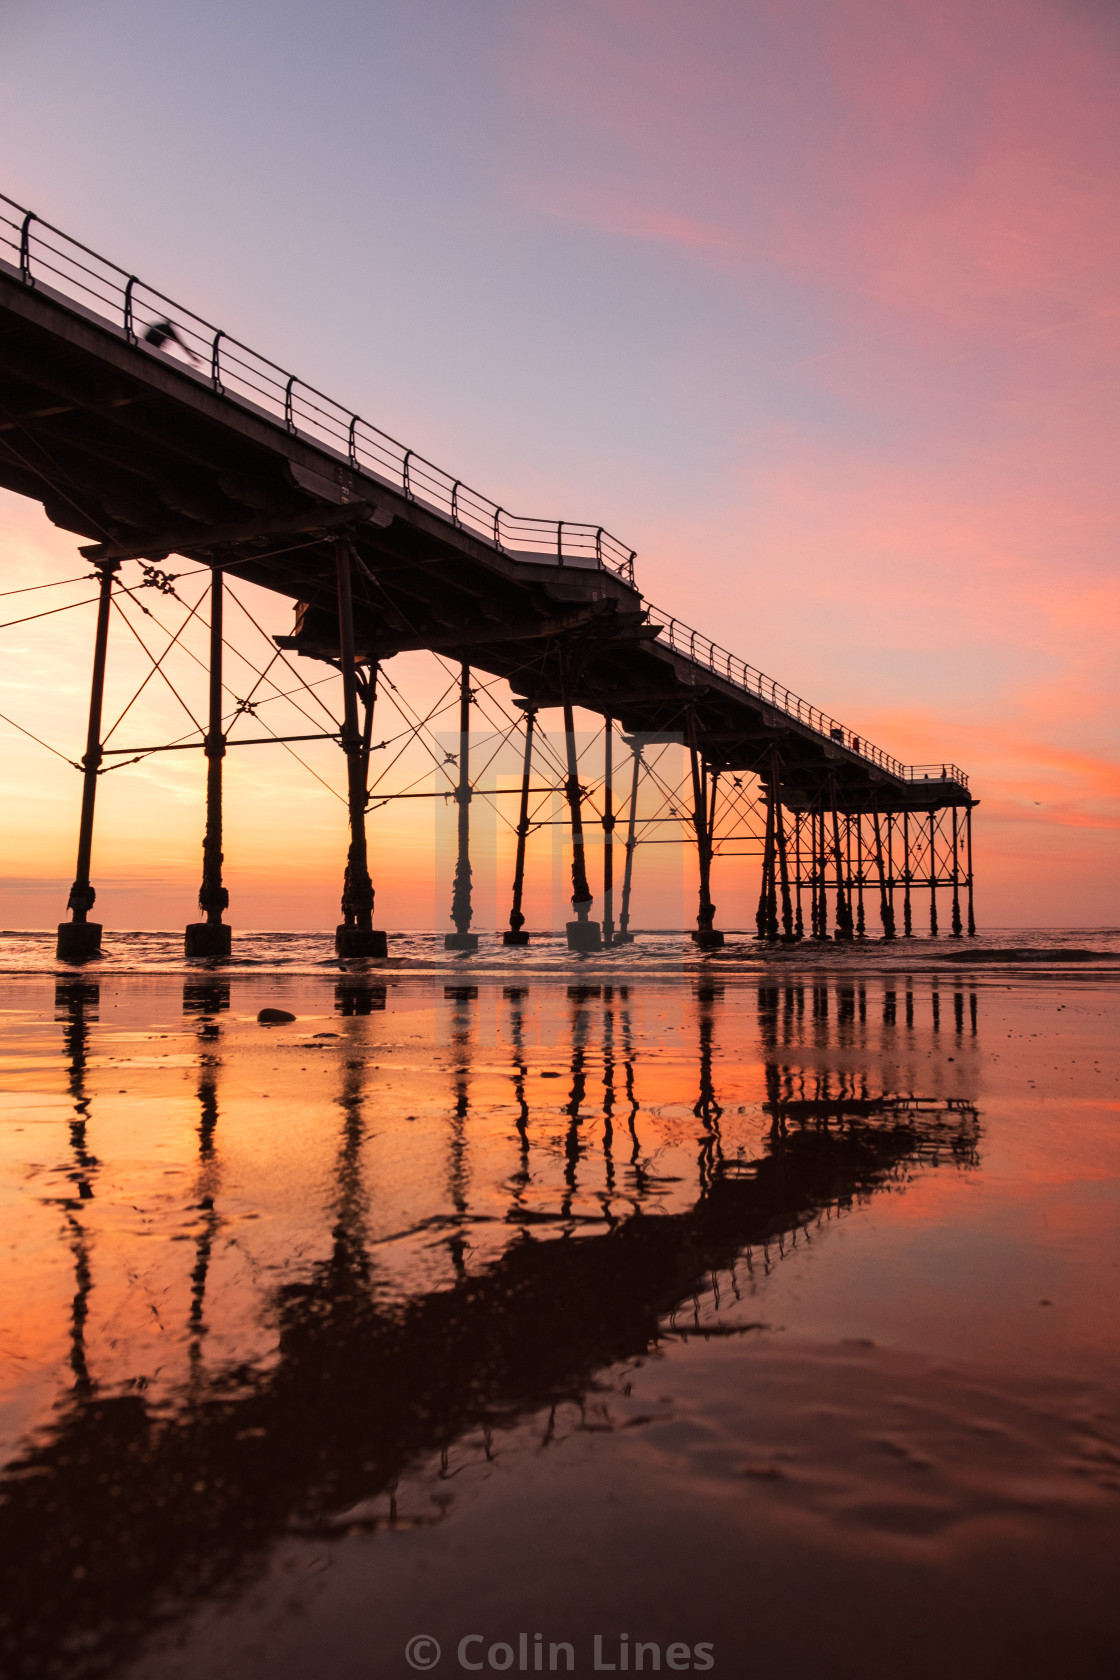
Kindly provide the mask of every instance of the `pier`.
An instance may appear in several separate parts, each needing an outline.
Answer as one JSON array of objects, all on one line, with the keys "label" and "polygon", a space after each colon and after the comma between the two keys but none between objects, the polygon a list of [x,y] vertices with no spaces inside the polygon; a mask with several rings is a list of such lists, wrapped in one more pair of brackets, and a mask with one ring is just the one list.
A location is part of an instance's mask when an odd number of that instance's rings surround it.
[{"label": "pier", "polygon": [[[74,885],[58,938],[58,957],[80,962],[100,951],[93,864],[97,782],[106,767],[102,706],[113,604],[124,591],[176,592],[164,562],[174,555],[209,571],[209,714],[194,739],[112,751],[142,753],[197,747],[208,760],[198,920],[184,930],[187,955],[221,957],[230,952],[229,896],[222,870],[222,767],[229,747],[254,745],[252,708],[232,707],[223,676],[223,599],[242,580],[291,600],[293,632],[275,639],[287,673],[299,684],[298,655],[338,672],[343,698],[341,725],[301,738],[335,738],[345,757],[349,835],[335,948],[340,959],[386,956],[366,847],[372,739],[381,666],[404,650],[431,650],[460,667],[460,739],[454,783],[458,828],[449,948],[471,950],[470,849],[472,672],[505,681],[525,748],[507,945],[526,943],[521,897],[543,714],[556,714],[565,749],[551,784],[566,800],[572,874],[570,949],[589,952],[628,940],[640,789],[652,744],[680,741],[688,770],[666,801],[678,839],[696,848],[696,945],[720,948],[713,868],[721,856],[760,856],[757,938],[770,943],[880,936],[975,933],[969,778],[955,764],[907,765],[642,596],[634,551],[599,524],[515,515],[275,363],[0,195],[0,485],[39,502],[55,525],[74,533],[96,581],[97,610]],[[575,709],[603,718],[603,772],[593,798],[576,753]],[[588,876],[588,824],[602,828],[603,881]],[[625,828],[621,893],[615,904],[615,824]]]}]

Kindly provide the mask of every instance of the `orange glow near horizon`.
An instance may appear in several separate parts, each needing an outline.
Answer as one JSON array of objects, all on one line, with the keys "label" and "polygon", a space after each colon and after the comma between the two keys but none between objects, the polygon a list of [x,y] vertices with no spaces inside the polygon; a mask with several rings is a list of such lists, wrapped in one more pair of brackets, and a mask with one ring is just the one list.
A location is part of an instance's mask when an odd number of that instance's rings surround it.
[{"label": "orange glow near horizon", "polygon": [[[297,125],[300,152],[273,179],[242,160],[208,61],[182,86],[211,86],[207,118],[229,165],[184,233],[200,184],[198,109],[165,90],[149,159],[121,159],[115,126],[68,127],[93,65],[125,97],[113,28],[50,51],[53,153],[14,97],[4,131],[25,174],[6,188],[124,263],[144,256],[155,279],[512,507],[602,522],[636,548],[644,593],[905,761],[961,764],[976,794],[977,915],[985,926],[1120,925],[1117,493],[1120,130],[1115,94],[1120,34],[1109,8],[1024,0],[900,7],[888,0],[567,1],[520,9],[487,39],[447,15],[439,54],[418,15],[378,60],[410,91],[408,120],[387,87],[378,149],[336,144],[335,94]],[[229,755],[227,857],[236,926],[334,924],[346,833],[341,803],[279,748]],[[201,761],[183,752],[104,778],[95,856],[101,911],[116,925],[176,925],[192,912],[201,832]],[[72,870],[78,792],[73,770],[1,723],[7,758],[0,921],[12,927],[57,921]],[[74,758],[84,732],[90,610],[3,630],[0,709]],[[369,823],[380,918],[388,926],[444,926],[450,891],[431,810],[377,809]],[[50,527],[35,505],[0,495],[5,588],[74,575],[76,540]],[[671,866],[648,855],[638,921],[692,921],[691,855]],[[714,894],[726,926],[752,923],[757,863],[717,864]],[[564,906],[551,866],[533,868],[531,916],[553,923]],[[390,669],[431,700],[443,679],[437,661],[403,656]],[[111,654],[110,687],[121,704],[140,670],[121,635]],[[151,688],[147,716],[165,732],[179,728],[174,701]],[[338,753],[313,744],[306,760],[338,792]],[[266,629],[289,629],[288,606],[260,599]],[[503,839],[490,910],[504,922]],[[331,224],[332,261],[323,271],[322,227]]]}]

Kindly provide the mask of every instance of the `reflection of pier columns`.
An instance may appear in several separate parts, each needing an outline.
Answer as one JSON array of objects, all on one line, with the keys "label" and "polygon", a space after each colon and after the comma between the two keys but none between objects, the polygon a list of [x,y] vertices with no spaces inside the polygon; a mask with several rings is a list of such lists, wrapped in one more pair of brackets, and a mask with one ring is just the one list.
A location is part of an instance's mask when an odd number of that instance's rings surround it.
[{"label": "reflection of pier columns", "polygon": [[187,926],[185,937],[185,955],[189,957],[228,957],[231,952],[231,930],[221,919],[229,903],[229,894],[222,881],[223,843],[222,781],[226,746],[222,726],[223,571],[219,562],[211,566],[209,672],[209,711],[205,753],[207,763],[206,824],[203,846],[203,873],[198,902],[205,920]]},{"label": "reflection of pier columns", "polygon": [[528,1071],[524,1047],[524,1001],[527,991],[525,987],[504,987],[502,996],[510,1002],[510,1022],[514,1069],[513,1082],[518,1111],[516,1125],[519,1143],[519,1166],[511,1181],[514,1187],[514,1209],[523,1209],[525,1192],[531,1180],[530,1165],[530,1143],[528,1129],[530,1110],[526,1090]]},{"label": "reflection of pier columns", "polygon": [[716,1096],[712,1073],[714,1022],[712,1004],[723,996],[723,988],[703,982],[697,989],[699,1056],[699,1095],[692,1113],[703,1123],[704,1134],[700,1141],[699,1174],[701,1191],[709,1188],[719,1168],[722,1158],[722,1144],[719,1123],[723,1110]]},{"label": "reflection of pier columns", "polygon": [[472,880],[469,850],[470,805],[472,797],[469,762],[470,736],[470,667],[465,661],[460,668],[459,777],[455,795],[457,810],[457,851],[451,915],[456,931],[445,935],[445,949],[475,952],[478,946],[478,935],[469,931],[473,913],[471,898]]},{"label": "reflection of pier columns", "polygon": [[521,792],[516,841],[516,852],[510,927],[502,936],[504,946],[528,945],[530,936],[523,931],[525,919],[522,909],[527,838],[529,830],[529,805],[533,742],[537,712],[536,707],[527,702],[523,704],[526,714],[526,729]]},{"label": "reflection of pier columns", "polygon": [[[374,893],[369,873],[365,823],[366,818],[368,754],[363,750],[363,736],[358,724],[358,689],[351,580],[351,546],[348,539],[342,537],[335,542],[340,641],[339,664],[343,681],[344,717],[342,744],[346,755],[350,836],[342,899],[343,922],[336,930],[336,953],[340,958],[384,957],[387,953],[386,934],[372,929]],[[372,673],[368,704],[373,707]]]},{"label": "reflection of pier columns", "polygon": [[451,1026],[451,1046],[454,1063],[454,1092],[455,1098],[449,1154],[448,1189],[456,1223],[448,1239],[448,1248],[456,1277],[462,1279],[466,1274],[466,1255],[468,1248],[465,1226],[468,1210],[467,1189],[468,1183],[466,1123],[469,1112],[469,1088],[471,1065],[471,1004],[478,998],[478,987],[471,985],[445,986],[444,997],[454,1003]]},{"label": "reflection of pier columns", "polygon": [[93,1180],[99,1161],[88,1149],[89,1102],[84,1085],[88,1057],[89,1019],[96,1016],[100,988],[84,982],[64,981],[56,985],[55,1010],[65,1009],[64,1042],[69,1064],[69,1092],[74,1104],[74,1116],[69,1127],[74,1166],[69,1175],[77,1191],[77,1197],[62,1200],[69,1246],[74,1265],[74,1287],[70,1319],[70,1362],[76,1396],[85,1399],[95,1388],[89,1372],[86,1339],[90,1296],[93,1284],[90,1260],[90,1240],[80,1212],[83,1203],[94,1200]]},{"label": "reflection of pier columns", "polygon": [[99,591],[86,747],[83,757],[83,787],[75,878],[67,901],[73,921],[57,926],[57,958],[78,963],[100,954],[102,924],[88,921],[88,913],[95,901],[96,893],[91,883],[92,840],[97,783],[102,756],[101,727],[110,611],[113,581],[120,562],[104,560],[97,565]]}]

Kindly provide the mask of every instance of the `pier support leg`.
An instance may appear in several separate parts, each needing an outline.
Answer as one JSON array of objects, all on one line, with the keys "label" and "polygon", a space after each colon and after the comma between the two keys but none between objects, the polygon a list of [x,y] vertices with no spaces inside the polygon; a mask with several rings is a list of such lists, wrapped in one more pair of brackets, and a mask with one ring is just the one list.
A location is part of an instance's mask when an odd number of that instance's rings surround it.
[{"label": "pier support leg", "polygon": [[457,856],[454,880],[451,915],[456,931],[445,935],[445,949],[468,951],[477,951],[479,936],[469,931],[473,913],[471,900],[472,878],[469,851],[469,818],[471,795],[469,768],[470,724],[470,666],[463,662],[460,675],[460,720],[459,779],[455,795],[457,806]]},{"label": "pier support leg", "polygon": [[563,710],[567,765],[565,788],[570,813],[572,840],[572,903],[576,919],[565,924],[569,950],[586,952],[601,949],[601,924],[589,920],[593,899],[587,879],[585,849],[582,819],[582,794],[579,780],[573,712],[565,660],[562,682]]},{"label": "pier support leg", "polygon": [[863,812],[858,812],[849,817],[849,854],[851,830],[854,825],[856,841],[855,878],[857,898],[856,925],[856,936],[862,940],[866,935],[866,921],[864,899],[864,857]]},{"label": "pier support leg", "polygon": [[87,919],[97,896],[90,879],[93,829],[97,782],[102,755],[100,738],[110,609],[113,579],[120,562],[108,561],[98,565],[99,591],[86,747],[83,757],[83,787],[75,878],[67,901],[73,920],[58,924],[56,954],[59,961],[82,962],[100,954],[102,925]]},{"label": "pier support leg", "polygon": [[966,810],[966,856],[967,878],[966,882],[967,894],[967,932],[969,937],[976,937],[976,926],[974,913],[972,835],[971,810],[970,805]]},{"label": "pier support leg", "polygon": [[835,936],[836,940],[850,940],[853,936],[851,900],[848,894],[848,872],[845,867],[845,855],[840,836],[840,821],[836,798],[835,784],[833,781],[831,793],[831,814],[836,886]]},{"label": "pier support leg", "polygon": [[911,842],[909,824],[909,812],[903,811],[903,842],[904,860],[903,875],[904,887],[903,910],[903,925],[904,937],[913,937],[911,891],[912,871]]},{"label": "pier support leg", "polygon": [[[794,936],[786,838],[783,809],[781,799],[781,768],[777,747],[772,747],[770,754],[770,772],[771,796],[773,804],[776,853],[781,900],[781,937],[787,942],[791,942]],[[775,934],[777,931],[777,918],[775,905]]]},{"label": "pier support leg", "polygon": [[936,896],[937,878],[936,843],[936,814],[932,810],[929,814],[929,838],[930,856],[929,860],[930,870],[929,880],[930,892],[930,936],[936,938],[939,934]]},{"label": "pier support leg", "polygon": [[523,931],[525,918],[522,909],[526,846],[529,824],[528,816],[533,743],[536,715],[536,707],[526,707],[526,730],[513,888],[513,898],[509,929],[503,933],[502,941],[505,946],[527,946],[531,937]]},{"label": "pier support leg", "polygon": [[822,795],[819,808],[814,817],[814,864],[816,913],[814,937],[822,941],[828,937],[828,913],[825,887],[826,847],[825,813]]},{"label": "pier support leg", "polygon": [[349,539],[339,538],[334,542],[340,629],[340,666],[343,684],[344,718],[342,743],[347,762],[348,804],[350,837],[341,904],[344,920],[336,929],[336,953],[340,958],[383,957],[388,953],[385,933],[372,928],[374,893],[369,873],[365,824],[367,797],[367,759],[358,722],[358,692],[351,585],[351,559]]},{"label": "pier support leg", "polygon": [[768,940],[777,937],[776,900],[774,884],[775,868],[775,841],[774,802],[772,792],[766,789],[766,822],[759,898],[756,913],[757,939]]},{"label": "pier support leg", "polygon": [[797,811],[794,816],[795,892],[794,939],[800,942],[804,937],[804,928],[802,898],[803,880],[802,847],[802,834],[803,814]]},{"label": "pier support leg", "polygon": [[955,804],[952,808],[952,910],[951,929],[952,937],[961,938],[963,931],[960,897],[960,868],[958,810]]},{"label": "pier support leg", "polygon": [[704,762],[698,746],[695,715],[690,707],[687,716],[687,729],[693,796],[693,821],[698,850],[699,900],[696,929],[692,934],[693,941],[703,950],[717,949],[724,945],[724,933],[714,928],[715,905],[711,902],[710,879],[712,848],[712,835],[706,784],[706,772]]},{"label": "pier support leg", "polygon": [[[895,937],[894,914],[888,889],[888,873],[884,857],[882,835],[879,812],[876,808],[872,815],[875,862],[879,882],[880,904],[880,915],[884,940],[891,940]],[[888,814],[888,839],[890,819]]]},{"label": "pier support leg", "polygon": [[634,856],[636,846],[637,803],[642,759],[642,748],[640,742],[631,739],[632,763],[632,778],[628,813],[623,882],[618,932],[614,938],[614,945],[632,942],[634,935],[629,931],[630,909]]},{"label": "pier support leg", "polygon": [[205,746],[207,766],[206,825],[203,843],[203,870],[198,902],[205,920],[186,926],[184,950],[187,957],[228,957],[231,953],[231,928],[223,923],[222,916],[229,903],[229,894],[222,881],[223,847],[223,764],[226,748],[222,722],[223,618],[223,572],[220,563],[214,563],[211,572],[210,599],[209,698],[208,729]]},{"label": "pier support leg", "polygon": [[614,944],[615,925],[614,920],[614,873],[613,832],[616,825],[613,806],[613,720],[609,716],[604,719],[604,802],[602,824],[604,834],[603,905],[602,939],[605,946]]}]

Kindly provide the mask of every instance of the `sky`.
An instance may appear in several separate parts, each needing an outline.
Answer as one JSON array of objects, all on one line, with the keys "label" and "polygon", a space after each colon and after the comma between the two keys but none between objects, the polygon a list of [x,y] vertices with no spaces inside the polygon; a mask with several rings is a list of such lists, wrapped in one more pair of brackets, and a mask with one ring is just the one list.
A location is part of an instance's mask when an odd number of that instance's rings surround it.
[{"label": "sky", "polygon": [[[960,763],[972,779],[981,926],[1120,924],[1117,683],[1120,367],[1120,11],[1098,0],[460,0],[279,3],[260,0],[8,0],[0,17],[0,190],[307,378],[515,511],[601,523],[636,549],[642,592],[906,761]],[[231,776],[229,871],[235,926],[331,926],[335,917],[345,818],[333,794],[270,748]],[[152,761],[105,781],[94,868],[107,924],[172,927],[192,916],[202,812],[200,771]],[[0,924],[47,925],[58,918],[72,868],[78,781],[67,765],[0,724],[9,777],[0,820]],[[0,631],[0,708],[73,758],[81,752],[92,608]],[[433,925],[443,845],[428,812],[370,819],[384,925]],[[0,495],[5,589],[75,575],[74,540],[50,526],[36,505]],[[721,864],[714,895],[733,925],[749,920],[756,863]],[[109,659],[122,695],[139,667],[121,626]],[[414,660],[401,675],[428,697],[441,676]],[[268,628],[288,629],[287,608],[261,602]],[[295,839],[276,811],[299,812]]]}]

